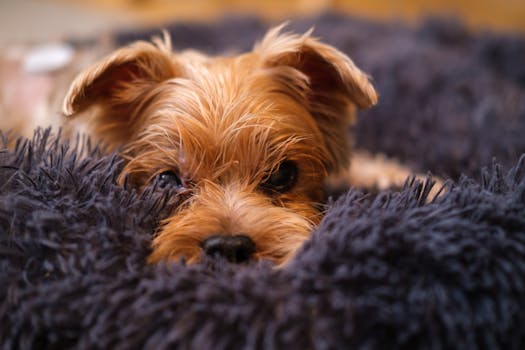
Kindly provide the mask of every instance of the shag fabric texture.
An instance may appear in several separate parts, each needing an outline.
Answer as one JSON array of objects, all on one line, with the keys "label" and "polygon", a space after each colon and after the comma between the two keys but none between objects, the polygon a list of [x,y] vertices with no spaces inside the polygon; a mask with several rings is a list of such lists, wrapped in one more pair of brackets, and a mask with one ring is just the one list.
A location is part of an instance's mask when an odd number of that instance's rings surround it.
[{"label": "shag fabric texture", "polygon": [[[430,22],[417,29],[370,23],[329,15],[298,26],[316,23],[317,33],[350,54],[375,77],[383,102],[364,116],[357,128],[359,146],[374,151],[380,150],[412,164],[416,169],[429,170],[458,179],[446,194],[426,204],[427,184],[409,184],[399,192],[382,192],[373,197],[351,190],[332,204],[320,226],[287,267],[277,271],[265,262],[239,267],[213,260],[190,266],[179,263],[151,266],[144,263],[153,233],[160,220],[172,210],[171,195],[152,187],[140,194],[115,182],[122,163],[117,155],[105,155],[84,140],[70,146],[41,130],[32,141],[19,142],[15,150],[0,152],[0,347],[7,349],[162,349],[181,348],[204,349],[272,348],[292,349],[375,348],[524,349],[525,341],[525,157],[518,156],[525,151],[525,84],[523,66],[524,39],[500,35],[473,35],[460,26]],[[245,46],[264,31],[263,24],[250,18],[207,26],[174,26],[174,42],[212,50]],[[491,162],[494,156],[502,165]]]}]

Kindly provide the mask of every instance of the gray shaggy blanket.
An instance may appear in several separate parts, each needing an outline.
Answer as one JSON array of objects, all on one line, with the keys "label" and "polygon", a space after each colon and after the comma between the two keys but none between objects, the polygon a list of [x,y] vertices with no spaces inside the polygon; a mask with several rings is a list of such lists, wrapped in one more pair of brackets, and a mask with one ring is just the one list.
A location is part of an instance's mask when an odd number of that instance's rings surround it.
[{"label": "gray shaggy blanket", "polygon": [[[446,194],[428,204],[425,199],[429,184],[409,183],[398,192],[381,192],[373,196],[351,189],[330,205],[323,222],[287,267],[277,271],[265,262],[236,267],[217,259],[186,267],[183,263],[149,266],[144,263],[155,227],[172,209],[171,195],[152,187],[141,193],[115,185],[121,162],[117,155],[105,155],[87,141],[69,145],[45,131],[38,131],[32,141],[20,141],[15,150],[0,152],[0,347],[6,349],[162,349],[181,348],[202,349],[273,348],[285,349],[386,348],[525,349],[525,155],[525,100],[524,39],[508,35],[472,34],[456,23],[429,22],[416,29],[365,22],[329,15],[296,24],[304,27],[316,22],[317,33],[353,56],[359,64],[374,75],[383,102],[365,114],[356,128],[358,146],[394,156],[420,170],[427,170],[456,179]],[[255,19],[235,19],[212,25],[176,25],[171,28],[176,46],[190,45],[212,51],[231,47],[245,48],[265,27]],[[118,39],[124,42],[139,34],[124,33]],[[76,157],[80,147],[88,157]]]}]

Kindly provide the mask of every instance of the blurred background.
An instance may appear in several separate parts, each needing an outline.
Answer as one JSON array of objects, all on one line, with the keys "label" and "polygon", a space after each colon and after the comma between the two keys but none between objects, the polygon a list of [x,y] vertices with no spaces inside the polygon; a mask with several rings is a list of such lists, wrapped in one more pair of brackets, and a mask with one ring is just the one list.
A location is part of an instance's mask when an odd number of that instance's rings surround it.
[{"label": "blurred background", "polygon": [[426,16],[439,14],[452,15],[461,19],[472,28],[525,32],[525,0],[366,0],[269,0],[261,1],[239,0],[50,0],[0,0],[0,45],[75,37],[88,37],[108,30],[132,28],[136,29],[142,26],[152,26],[175,21],[208,21],[232,14],[254,14],[262,18],[276,21],[293,17],[309,16],[328,11],[335,11],[369,19],[386,20],[402,20],[409,23],[414,23]]}]

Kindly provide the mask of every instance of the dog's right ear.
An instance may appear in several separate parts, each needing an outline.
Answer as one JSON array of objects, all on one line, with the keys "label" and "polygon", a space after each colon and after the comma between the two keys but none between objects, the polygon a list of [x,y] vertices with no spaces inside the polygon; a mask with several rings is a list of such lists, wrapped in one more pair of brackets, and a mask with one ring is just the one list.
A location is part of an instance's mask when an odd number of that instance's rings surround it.
[{"label": "dog's right ear", "polygon": [[80,73],[72,83],[63,103],[63,112],[66,117],[74,116],[93,107],[98,107],[93,112],[93,118],[90,123],[98,137],[110,144],[127,142],[140,122],[140,108],[156,85],[166,80],[180,75],[182,67],[174,60],[169,36],[165,33],[164,40],[154,39],[154,44],[140,41],[117,51]]}]

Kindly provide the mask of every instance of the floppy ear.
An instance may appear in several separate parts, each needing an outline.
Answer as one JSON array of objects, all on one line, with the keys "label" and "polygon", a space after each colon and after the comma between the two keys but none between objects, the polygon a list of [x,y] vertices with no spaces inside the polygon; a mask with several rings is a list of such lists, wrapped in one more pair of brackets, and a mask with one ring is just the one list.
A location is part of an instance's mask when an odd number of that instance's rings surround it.
[{"label": "floppy ear", "polygon": [[[285,25],[281,25],[270,30],[261,42],[253,50],[259,54],[265,67],[281,69],[281,80],[283,75],[287,76],[288,84],[294,84],[296,89],[302,90],[306,98],[307,107],[315,119],[322,134],[331,157],[331,164],[328,164],[329,169],[345,167],[348,163],[349,154],[348,133],[348,125],[353,122],[355,108],[366,109],[377,103],[377,94],[367,75],[357,68],[350,58],[330,45],[324,44],[311,36],[312,29],[303,35],[298,35],[280,32]],[[288,73],[283,74],[283,67],[288,68]]]},{"label": "floppy ear", "polygon": [[97,107],[89,121],[96,134],[111,145],[127,142],[140,122],[140,108],[156,85],[180,74],[181,68],[172,58],[171,47],[169,36],[165,33],[164,40],[154,39],[154,44],[140,41],[129,46],[118,50],[80,73],[72,83],[63,103],[63,112],[66,117],[70,117],[91,109],[91,107]]}]

